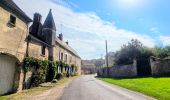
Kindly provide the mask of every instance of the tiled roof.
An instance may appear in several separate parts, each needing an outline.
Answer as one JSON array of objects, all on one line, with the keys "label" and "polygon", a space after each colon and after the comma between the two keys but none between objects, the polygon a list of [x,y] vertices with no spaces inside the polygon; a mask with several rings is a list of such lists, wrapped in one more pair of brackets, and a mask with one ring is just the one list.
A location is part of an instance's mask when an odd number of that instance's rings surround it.
[{"label": "tiled roof", "polygon": [[0,0],[0,6],[7,7],[5,8],[9,9],[17,15],[19,16],[17,17],[22,17],[25,21],[30,22],[33,20],[27,16],[14,2],[13,0]]}]

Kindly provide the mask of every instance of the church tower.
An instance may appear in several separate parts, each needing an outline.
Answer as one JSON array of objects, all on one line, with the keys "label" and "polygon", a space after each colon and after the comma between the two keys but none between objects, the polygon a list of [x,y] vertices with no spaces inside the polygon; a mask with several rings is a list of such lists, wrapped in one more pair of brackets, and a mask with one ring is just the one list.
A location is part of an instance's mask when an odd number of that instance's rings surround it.
[{"label": "church tower", "polygon": [[43,35],[43,41],[47,43],[49,45],[51,45],[51,48],[49,48],[49,60],[52,61],[54,60],[54,48],[56,36],[56,28],[52,13],[51,8],[46,19],[43,25],[42,33]]}]

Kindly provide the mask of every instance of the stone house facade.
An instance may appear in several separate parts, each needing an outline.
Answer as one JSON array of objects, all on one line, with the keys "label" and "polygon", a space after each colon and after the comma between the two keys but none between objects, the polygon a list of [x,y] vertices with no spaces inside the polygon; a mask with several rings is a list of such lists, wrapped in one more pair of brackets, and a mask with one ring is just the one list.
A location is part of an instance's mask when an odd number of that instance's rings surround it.
[{"label": "stone house facade", "polygon": [[0,95],[15,91],[19,91],[23,89],[23,84],[25,79],[23,67],[23,59],[26,57],[33,57],[38,59],[54,61],[62,61],[70,65],[73,64],[77,66],[77,73],[80,74],[81,72],[81,59],[75,51],[69,46],[68,42],[64,42],[62,34],[59,35],[59,37],[56,37],[56,29],[54,21],[51,10],[50,11],[43,25],[41,23],[41,15],[37,13],[36,12],[34,16],[33,23],[29,29],[29,23],[33,21],[32,20],[11,0],[0,0],[0,14],[1,12],[0,21]]}]

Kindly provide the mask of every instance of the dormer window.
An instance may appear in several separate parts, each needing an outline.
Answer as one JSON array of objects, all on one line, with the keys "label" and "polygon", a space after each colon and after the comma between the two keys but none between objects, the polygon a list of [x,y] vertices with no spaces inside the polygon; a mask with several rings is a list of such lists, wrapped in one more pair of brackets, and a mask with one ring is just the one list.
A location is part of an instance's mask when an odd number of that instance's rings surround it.
[{"label": "dormer window", "polygon": [[8,24],[10,27],[15,27],[16,25],[16,17],[12,15],[10,15],[10,18]]}]

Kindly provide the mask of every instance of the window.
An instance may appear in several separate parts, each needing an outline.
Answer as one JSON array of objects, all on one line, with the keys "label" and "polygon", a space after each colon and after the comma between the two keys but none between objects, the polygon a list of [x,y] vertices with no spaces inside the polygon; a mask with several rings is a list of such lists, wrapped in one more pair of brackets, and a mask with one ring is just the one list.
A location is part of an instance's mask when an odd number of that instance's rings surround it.
[{"label": "window", "polygon": [[59,60],[61,60],[61,53],[59,51]]},{"label": "window", "polygon": [[65,61],[67,64],[67,54],[65,54]]},{"label": "window", "polygon": [[61,61],[63,61],[63,53],[61,53]]},{"label": "window", "polygon": [[15,27],[16,23],[16,17],[12,15],[10,15],[10,19],[8,24],[11,26]]},{"label": "window", "polygon": [[46,47],[44,46],[42,46],[41,54],[44,55],[45,55],[45,51]]}]

